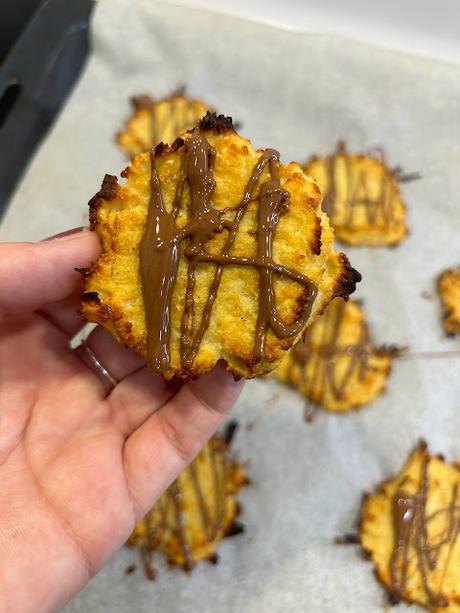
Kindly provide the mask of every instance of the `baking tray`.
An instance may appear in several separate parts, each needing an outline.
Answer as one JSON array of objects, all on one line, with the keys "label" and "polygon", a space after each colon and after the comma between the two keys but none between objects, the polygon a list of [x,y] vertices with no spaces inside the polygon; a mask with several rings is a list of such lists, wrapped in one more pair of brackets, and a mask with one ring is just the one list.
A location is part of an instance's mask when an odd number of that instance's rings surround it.
[{"label": "baking tray", "polygon": [[[259,147],[270,146],[280,150],[284,163],[331,151],[342,137],[352,152],[383,146],[389,165],[420,173],[423,179],[401,186],[408,208],[409,236],[396,249],[347,249],[354,266],[364,275],[356,295],[364,303],[374,342],[408,346],[411,353],[452,351],[459,342],[441,335],[439,302],[432,293],[438,272],[457,261],[460,220],[458,210],[460,143],[460,82],[458,65],[418,58],[334,36],[291,32],[204,11],[148,0],[114,0],[98,3],[92,27],[94,47],[85,73],[17,189],[0,229],[0,239],[36,240],[88,221],[87,203],[106,172],[116,174],[126,166],[126,159],[114,145],[114,135],[129,112],[128,95],[145,91],[160,96],[185,83],[189,92],[242,122],[243,132]],[[157,555],[158,580],[147,581],[140,570],[125,577],[125,569],[137,561],[136,552],[124,547],[65,609],[66,613],[125,613],[130,610],[139,613],[285,613],[291,611],[330,613],[381,613],[385,596],[358,548],[335,545],[334,538],[354,528],[362,493],[397,471],[420,436],[426,439],[434,452],[443,452],[450,461],[460,457],[460,428],[458,359],[396,360],[387,389],[371,406],[345,416],[318,413],[313,423],[302,423],[304,399],[273,379],[249,381],[231,416],[242,424],[234,443],[242,460],[248,460],[251,483],[240,495],[245,533],[224,541],[219,548],[220,564],[199,564],[189,577],[177,569],[168,570],[164,557]],[[403,603],[394,612],[410,611]]]},{"label": "baking tray", "polygon": [[90,49],[88,34],[89,22],[94,4],[93,0],[49,0],[42,3],[0,69],[0,219],[6,210],[9,199],[35,151],[62,107],[74,83],[82,69]]}]

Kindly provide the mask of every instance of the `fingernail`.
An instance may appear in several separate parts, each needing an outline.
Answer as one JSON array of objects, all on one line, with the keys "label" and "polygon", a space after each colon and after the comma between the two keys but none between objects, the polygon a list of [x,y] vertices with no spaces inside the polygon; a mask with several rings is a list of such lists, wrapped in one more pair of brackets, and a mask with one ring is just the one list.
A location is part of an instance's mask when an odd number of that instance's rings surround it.
[{"label": "fingernail", "polygon": [[46,238],[41,240],[40,242],[53,241],[69,240],[74,238],[78,238],[80,235],[85,233],[89,231],[89,227],[78,227]]}]

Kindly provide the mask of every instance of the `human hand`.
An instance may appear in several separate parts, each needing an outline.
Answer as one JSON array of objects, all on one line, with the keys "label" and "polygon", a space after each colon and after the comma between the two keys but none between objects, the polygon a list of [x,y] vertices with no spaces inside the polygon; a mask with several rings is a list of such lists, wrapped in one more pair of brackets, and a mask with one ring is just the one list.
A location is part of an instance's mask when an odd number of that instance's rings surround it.
[{"label": "human hand", "polygon": [[167,382],[147,371],[141,358],[116,343],[106,331],[98,327],[89,336],[88,345],[119,383],[108,393],[104,380],[83,361],[79,352],[70,350],[69,341],[84,323],[77,313],[80,276],[73,268],[87,266],[98,257],[100,249],[98,237],[86,229],[38,243],[0,243],[0,612],[55,611],[80,590],[126,540],[137,521],[192,459],[217,428],[238,397],[242,386],[220,367],[198,381]]}]

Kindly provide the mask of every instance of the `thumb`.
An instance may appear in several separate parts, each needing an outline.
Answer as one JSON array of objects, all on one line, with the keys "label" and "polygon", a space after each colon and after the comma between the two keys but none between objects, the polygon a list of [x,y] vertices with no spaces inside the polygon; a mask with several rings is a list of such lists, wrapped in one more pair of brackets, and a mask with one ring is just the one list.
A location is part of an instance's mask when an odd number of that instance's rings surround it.
[{"label": "thumb", "polygon": [[0,243],[0,315],[6,315],[29,310],[34,310],[44,305],[62,300],[78,288],[81,277],[75,270],[76,267],[87,267],[96,259],[100,251],[99,238],[87,228],[79,228],[37,243]]},{"label": "thumb", "polygon": [[124,462],[130,493],[137,518],[142,516],[169,485],[186,467],[221,424],[236,401],[243,387],[243,381],[235,382],[232,375],[219,366],[196,381],[187,381],[175,395],[159,409],[152,412],[151,416],[127,439],[124,448]]}]

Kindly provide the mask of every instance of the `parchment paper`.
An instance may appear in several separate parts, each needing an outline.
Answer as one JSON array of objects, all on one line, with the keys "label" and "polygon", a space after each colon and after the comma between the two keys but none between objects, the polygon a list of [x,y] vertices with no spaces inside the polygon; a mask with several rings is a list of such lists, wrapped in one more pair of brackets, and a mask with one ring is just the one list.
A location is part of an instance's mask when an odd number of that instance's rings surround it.
[{"label": "parchment paper", "polygon": [[[104,172],[116,174],[127,164],[113,144],[113,135],[128,112],[127,97],[143,91],[160,96],[180,85],[243,123],[243,131],[258,146],[278,147],[285,162],[305,159],[311,152],[328,153],[344,137],[353,151],[383,145],[390,164],[421,172],[423,179],[402,188],[409,207],[410,236],[396,249],[348,249],[351,260],[364,276],[356,295],[364,300],[376,342],[408,345],[415,351],[460,349],[458,342],[442,337],[438,299],[424,300],[420,293],[434,290],[434,279],[441,269],[460,260],[460,66],[411,57],[328,35],[292,33],[220,15],[146,0],[101,0],[94,21],[94,52],[86,71],[57,124],[33,162],[0,229],[1,240],[36,239],[84,222],[87,214],[86,203],[98,188]],[[243,424],[235,442],[242,458],[250,461],[249,473],[255,483],[241,494],[246,534],[224,541],[218,550],[222,560],[216,567],[201,563],[191,575],[169,570],[158,555],[159,579],[151,584],[140,571],[125,577],[124,568],[138,559],[135,552],[124,548],[67,608],[66,612],[247,613],[301,611],[320,613],[380,613],[385,599],[368,563],[362,560],[356,548],[333,545],[333,537],[353,528],[363,492],[398,470],[419,437],[425,437],[434,451],[444,452],[449,459],[460,459],[460,361],[453,359],[396,361],[386,393],[369,407],[343,417],[321,412],[312,425],[302,422],[303,399],[275,381],[251,381],[233,414]],[[410,610],[402,603],[395,611]],[[255,420],[252,430],[244,425]]]}]

